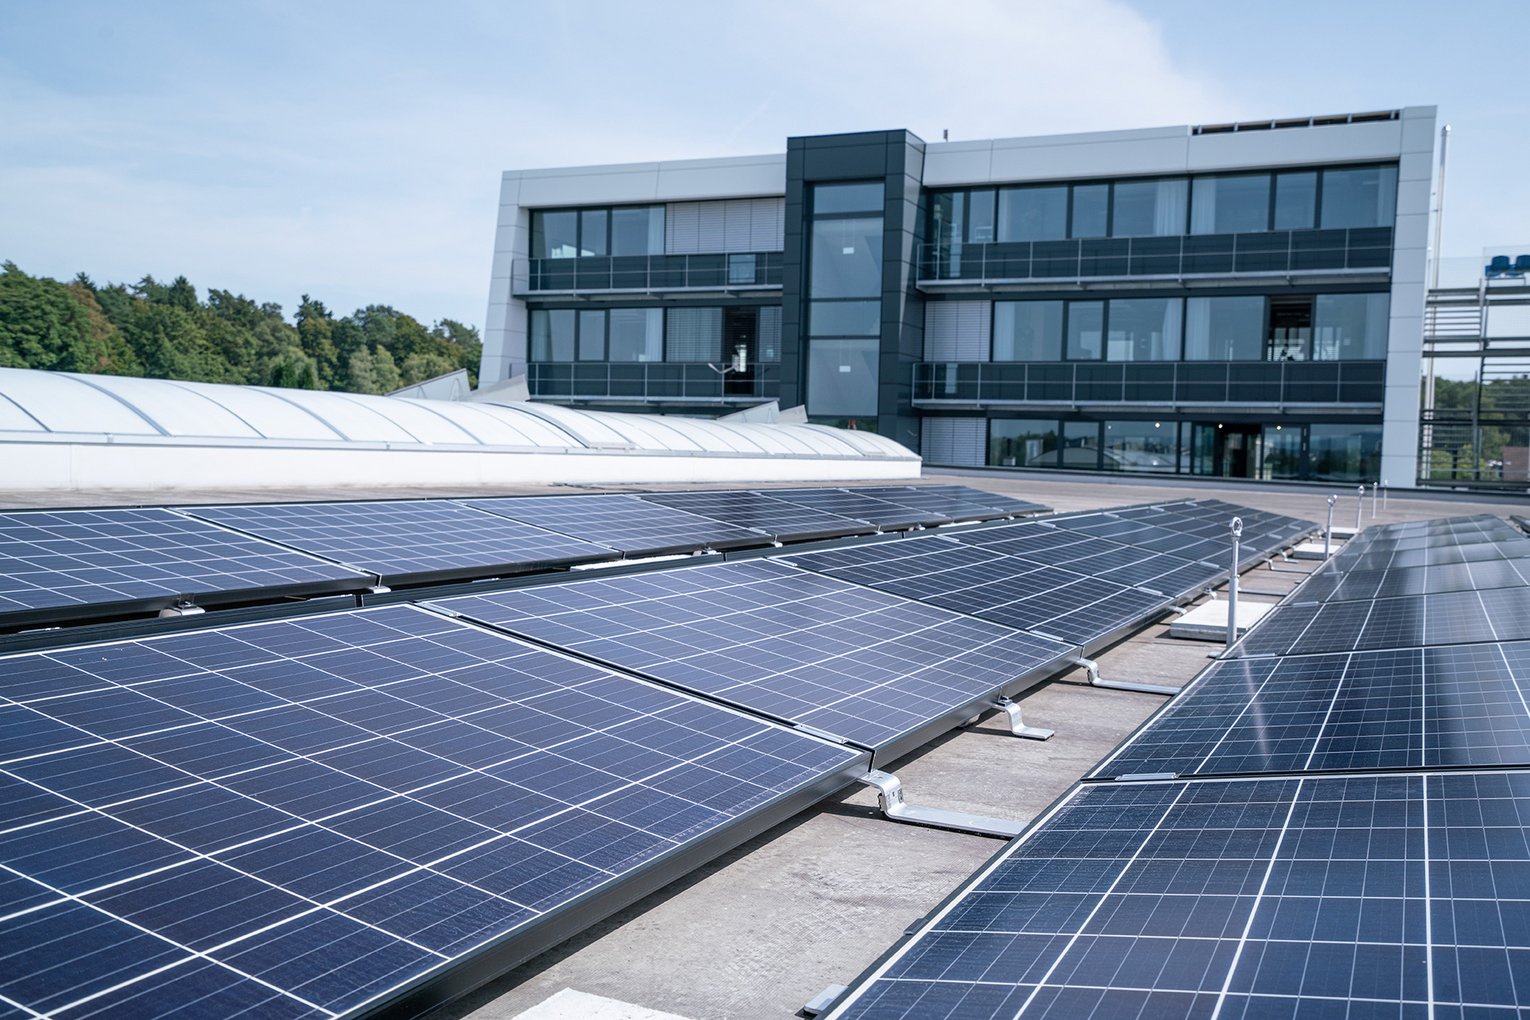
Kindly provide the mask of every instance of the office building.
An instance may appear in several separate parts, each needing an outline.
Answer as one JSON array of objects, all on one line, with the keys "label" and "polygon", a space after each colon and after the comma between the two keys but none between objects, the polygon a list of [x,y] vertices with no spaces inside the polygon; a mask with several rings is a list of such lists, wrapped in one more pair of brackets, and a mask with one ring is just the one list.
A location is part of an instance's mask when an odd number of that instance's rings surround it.
[{"label": "office building", "polygon": [[1056,468],[1288,480],[1415,482],[1418,472],[1420,365],[1435,109],[1418,107],[1361,114],[1013,139],[927,143],[906,130],[788,138],[784,154],[504,173],[481,379],[485,385],[524,375],[532,398],[571,406],[714,416],[770,400],[805,406],[809,420],[876,431],[922,452],[927,465]]}]

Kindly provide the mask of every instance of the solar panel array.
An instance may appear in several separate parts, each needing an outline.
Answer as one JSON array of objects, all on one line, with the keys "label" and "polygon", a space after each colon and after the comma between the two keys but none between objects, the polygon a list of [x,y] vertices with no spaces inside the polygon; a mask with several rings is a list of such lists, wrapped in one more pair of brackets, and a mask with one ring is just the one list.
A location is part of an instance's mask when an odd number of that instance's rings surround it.
[{"label": "solar panel array", "polygon": [[[1360,598],[1364,583],[1391,584],[1392,572],[1424,570],[1423,585],[1440,564],[1515,560],[1521,540],[1490,519],[1457,519],[1373,529],[1332,560],[1239,645],[1245,654],[1210,667],[856,985],[831,1014],[835,1018],[952,1017],[1480,1017],[1524,1015],[1530,1003],[1523,962],[1530,959],[1530,770],[1530,643],[1472,638],[1506,629],[1502,613],[1475,625],[1469,613],[1452,613],[1453,639],[1435,614],[1438,598],[1490,598],[1512,587],[1417,596],[1418,613],[1401,610],[1406,598]],[[1308,615],[1298,641],[1287,624],[1273,645],[1259,640],[1269,622],[1296,610]],[[1363,623],[1341,628],[1324,613],[1359,609]],[[1374,567],[1375,559],[1406,554],[1420,564]]]},{"label": "solar panel array", "polygon": [[15,623],[64,617],[96,610],[155,609],[170,605],[182,597],[218,595],[237,598],[260,590],[301,591],[354,590],[374,583],[367,574],[158,508],[97,510],[11,511],[0,513],[0,619]]},{"label": "solar panel array", "polygon": [[435,601],[437,608],[738,706],[872,748],[882,749],[943,717],[992,695],[1019,677],[1059,665],[1074,651],[1070,646],[762,558],[612,577],[601,577]]},{"label": "solar panel array", "polygon": [[519,938],[538,949],[551,937],[540,933],[564,914],[777,804],[788,814],[838,788],[867,766],[862,753],[410,606],[401,605],[0,658],[0,1013],[34,1016],[319,1017],[354,1014],[440,975],[489,946],[504,954]]},{"label": "solar panel array", "polygon": [[875,497],[858,490],[817,488],[793,490],[380,501],[100,510],[21,511],[0,513],[0,626],[68,622],[80,618],[158,609],[190,597],[202,602],[265,600],[330,591],[363,591],[378,583],[414,585],[516,574],[618,558],[769,545],[773,542],[939,525],[958,520],[1001,518],[1046,511],[1043,506],[955,486],[901,486]]},{"label": "solar panel array", "polygon": [[1221,580],[1230,568],[1231,542],[1229,523],[1234,515],[1245,516],[1245,563],[1270,555],[1313,527],[1310,523],[1210,501],[1187,502],[1098,513],[1065,515],[950,534],[922,535],[896,542],[824,550],[789,556],[788,561],[811,570],[1081,646],[1143,622],[1170,605]]}]

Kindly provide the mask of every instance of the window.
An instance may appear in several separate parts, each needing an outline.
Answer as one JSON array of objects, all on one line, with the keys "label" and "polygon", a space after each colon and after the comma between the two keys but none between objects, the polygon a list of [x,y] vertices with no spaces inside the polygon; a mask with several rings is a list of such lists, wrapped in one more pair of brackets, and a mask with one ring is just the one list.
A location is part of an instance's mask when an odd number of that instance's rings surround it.
[{"label": "window", "polygon": [[758,361],[773,363],[780,361],[781,333],[781,306],[766,306],[759,309],[758,324]]},{"label": "window", "polygon": [[991,188],[969,192],[969,233],[968,240],[974,243],[986,243],[995,241],[995,192]]},{"label": "window", "polygon": [[1311,229],[1315,224],[1318,181],[1317,172],[1280,172],[1275,178],[1274,230]]},{"label": "window", "polygon": [[1239,361],[1256,361],[1262,359],[1265,334],[1264,312],[1265,298],[1257,296],[1232,296],[1228,297],[1194,297],[1187,299],[1185,349],[1184,360]]},{"label": "window", "polygon": [[1151,181],[1118,182],[1114,188],[1113,214],[1111,234],[1116,237],[1151,236],[1176,236],[1185,234],[1188,181],[1182,178]]},{"label": "window", "polygon": [[839,219],[815,220],[811,225],[812,237],[810,286],[812,299],[848,297],[877,297],[881,294],[882,274],[882,218],[845,218]]},{"label": "window", "polygon": [[572,258],[579,256],[578,233],[578,215],[574,212],[539,212],[533,213],[532,250],[534,257],[555,259]]},{"label": "window", "polygon": [[607,253],[607,228],[608,214],[605,209],[584,210],[580,214],[580,257],[603,256]]},{"label": "window", "polygon": [[815,339],[809,343],[808,364],[809,389],[808,410],[810,415],[832,417],[868,417],[876,414],[878,340],[831,340]]},{"label": "window", "polygon": [[1103,354],[1103,328],[1104,302],[1078,302],[1068,302],[1066,317],[1066,358],[1073,360],[1098,360]]},{"label": "window", "polygon": [[1110,188],[1108,184],[1082,185],[1073,187],[1073,203],[1071,217],[1070,235],[1077,238],[1106,236],[1107,231]]},{"label": "window", "polygon": [[613,362],[657,362],[662,359],[664,314],[661,308],[645,309],[612,309],[609,313],[608,327],[609,360]]},{"label": "window", "polygon": [[722,341],[722,308],[670,308],[665,317],[665,360],[671,362],[700,362],[713,363],[721,361]]},{"label": "window", "polygon": [[1236,175],[1195,178],[1192,193],[1191,233],[1198,234],[1261,232],[1269,229],[1270,176],[1266,174]]},{"label": "window", "polygon": [[1263,430],[1263,453],[1260,474],[1263,479],[1295,479],[1300,477],[1301,465],[1302,430],[1301,426],[1264,425]]},{"label": "window", "polygon": [[1392,225],[1395,217],[1397,170],[1393,167],[1369,167],[1365,168],[1328,170],[1323,171],[1321,226],[1325,228],[1360,228]]},{"label": "window", "polygon": [[1379,478],[1381,431],[1379,427],[1365,426],[1313,424],[1309,429],[1309,478],[1316,480],[1341,481],[1371,481]]},{"label": "window", "polygon": [[958,247],[964,240],[966,193],[958,191],[932,194],[930,204],[931,225],[930,236],[935,244],[946,250]]},{"label": "window", "polygon": [[1279,297],[1270,299],[1269,327],[1266,346],[1268,361],[1305,360],[1309,357],[1309,346],[1312,330],[1312,297]]},{"label": "window", "polygon": [[602,310],[579,310],[578,315],[578,356],[580,361],[602,361],[607,360],[605,356],[605,334],[606,312]]},{"label": "window", "polygon": [[571,362],[575,360],[575,311],[570,309],[534,310],[530,313],[530,360],[540,362]]},{"label": "window", "polygon": [[1314,360],[1385,359],[1387,352],[1387,337],[1389,325],[1389,295],[1382,293],[1369,294],[1325,294],[1316,296],[1313,313],[1312,356]]},{"label": "window", "polygon": [[1058,361],[1062,359],[1064,305],[1063,301],[1027,301],[1023,302],[995,302],[993,307],[992,360],[1001,362],[1018,361]]},{"label": "window", "polygon": [[847,213],[876,213],[879,217],[883,210],[884,185],[880,182],[861,182],[846,184],[820,184],[813,187],[813,216]]},{"label": "window", "polygon": [[612,208],[610,217],[611,229],[610,253],[614,256],[627,256],[657,254],[664,254],[664,222],[665,208],[660,206]]},{"label": "window", "polygon": [[1067,468],[1097,469],[1099,465],[1099,427],[1097,423],[1070,421],[1063,423],[1063,441],[1061,453],[1061,466]]},{"label": "window", "polygon": [[810,307],[810,336],[878,336],[880,332],[880,301],[813,301]]},{"label": "window", "polygon": [[1105,470],[1136,472],[1175,472],[1178,455],[1177,422],[1106,421],[1104,429],[1103,466]]},{"label": "window", "polygon": [[1065,185],[1000,189],[999,192],[997,241],[1004,242],[1062,239],[1067,237],[1068,189]]},{"label": "window", "polygon": [[989,464],[995,466],[1018,467],[1058,467],[1058,423],[1054,420],[993,419],[990,425]]},{"label": "window", "polygon": [[1180,351],[1182,306],[1179,298],[1130,298],[1109,301],[1108,330],[1105,357],[1112,361],[1157,361],[1178,359]]}]

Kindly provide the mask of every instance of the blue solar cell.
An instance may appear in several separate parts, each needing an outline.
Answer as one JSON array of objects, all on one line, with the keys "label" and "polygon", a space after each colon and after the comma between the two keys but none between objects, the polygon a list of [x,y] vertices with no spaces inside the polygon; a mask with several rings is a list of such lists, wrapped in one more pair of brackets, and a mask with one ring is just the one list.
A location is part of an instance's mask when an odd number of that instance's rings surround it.
[{"label": "blue solar cell", "polygon": [[730,526],[755,530],[778,540],[784,540],[868,533],[876,528],[864,520],[843,517],[781,499],[764,492],[740,491],[645,493],[640,497],[643,501],[672,509],[681,510]]},{"label": "blue solar cell", "polygon": [[769,536],[761,532],[715,521],[703,516],[647,501],[635,495],[614,493],[565,496],[518,497],[463,500],[467,505],[576,539],[601,543],[633,556],[706,549],[724,549],[767,544]]},{"label": "blue solar cell", "polygon": [[[38,1013],[156,1015],[324,1016],[362,1011],[488,946],[520,938],[588,892],[615,889],[656,858],[720,834],[737,820],[778,804],[816,799],[866,767],[867,755],[413,607],[401,605],[0,658],[0,675],[47,658],[93,680],[59,694],[29,681],[10,688],[24,703],[0,705],[31,720],[0,732],[0,996]],[[73,735],[71,749],[55,746],[59,727]]]}]

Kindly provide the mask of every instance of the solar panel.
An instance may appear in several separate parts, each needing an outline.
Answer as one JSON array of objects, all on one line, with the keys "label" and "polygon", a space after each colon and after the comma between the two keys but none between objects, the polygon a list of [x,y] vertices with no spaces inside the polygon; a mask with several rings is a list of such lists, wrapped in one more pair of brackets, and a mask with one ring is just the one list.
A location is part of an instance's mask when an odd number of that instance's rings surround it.
[{"label": "solar panel", "polygon": [[871,496],[854,489],[833,488],[767,489],[768,496],[828,514],[866,522],[888,530],[920,526],[934,526],[951,523],[952,518],[942,513],[892,502]]},{"label": "solar panel", "polygon": [[1064,662],[1072,647],[766,559],[751,560],[540,585],[492,594],[455,597],[434,602],[434,606],[754,711],[882,751],[903,744],[1019,678]]},{"label": "solar panel", "polygon": [[725,524],[681,510],[645,501],[632,494],[591,494],[585,495],[474,499],[461,501],[476,508],[580,540],[611,546],[630,556],[657,555],[706,549],[728,549],[769,544],[769,536],[761,532]]},{"label": "solar panel", "polygon": [[1530,644],[1498,643],[1277,658],[1226,660],[1211,667],[1135,736],[1090,774],[1093,779],[1146,773],[1229,774],[1530,764]]},{"label": "solar panel", "polygon": [[1042,504],[959,485],[934,484],[911,486],[858,486],[854,491],[909,507],[938,513],[957,521],[987,520],[1002,517],[1034,515],[1047,512],[1050,508]]},{"label": "solar panel", "polygon": [[721,523],[762,532],[779,541],[870,533],[877,529],[866,521],[849,519],[804,506],[800,506],[764,493],[745,491],[706,491],[700,492],[645,493],[639,498],[654,504],[688,512]]},{"label": "solar panel", "polygon": [[64,620],[95,613],[164,608],[184,597],[236,599],[260,592],[274,595],[362,589],[374,581],[365,574],[159,508],[98,510],[17,511],[0,513],[0,626],[42,620]]},{"label": "solar panel", "polygon": [[395,501],[193,507],[185,513],[320,556],[367,570],[389,580],[416,582],[514,572],[614,558],[617,552],[608,546],[575,539],[444,500],[405,500]]},{"label": "solar panel", "polygon": [[838,788],[865,769],[866,755],[413,607],[396,606],[8,657],[0,661],[0,966],[0,994],[9,1014],[208,1017],[356,1015],[399,996],[457,994],[450,976],[493,952],[496,966],[508,966],[569,933],[558,926],[587,923],[663,881],[667,862],[723,849],[747,835],[736,822],[782,817]]},{"label": "solar panel", "polygon": [[1281,606],[1269,614],[1233,650],[1234,655],[1275,655],[1312,654],[1353,649],[1397,648],[1530,639],[1530,588],[1521,587],[1356,601]]},{"label": "solar panel", "polygon": [[1522,876],[1530,869],[1530,773],[1510,772],[1091,785],[1080,788],[1040,825],[1006,847],[996,859],[853,988],[829,1016],[835,1020],[900,1018],[1341,1017],[1490,1016],[1526,1003],[1518,963],[1530,953],[1530,929],[1520,923]]}]

